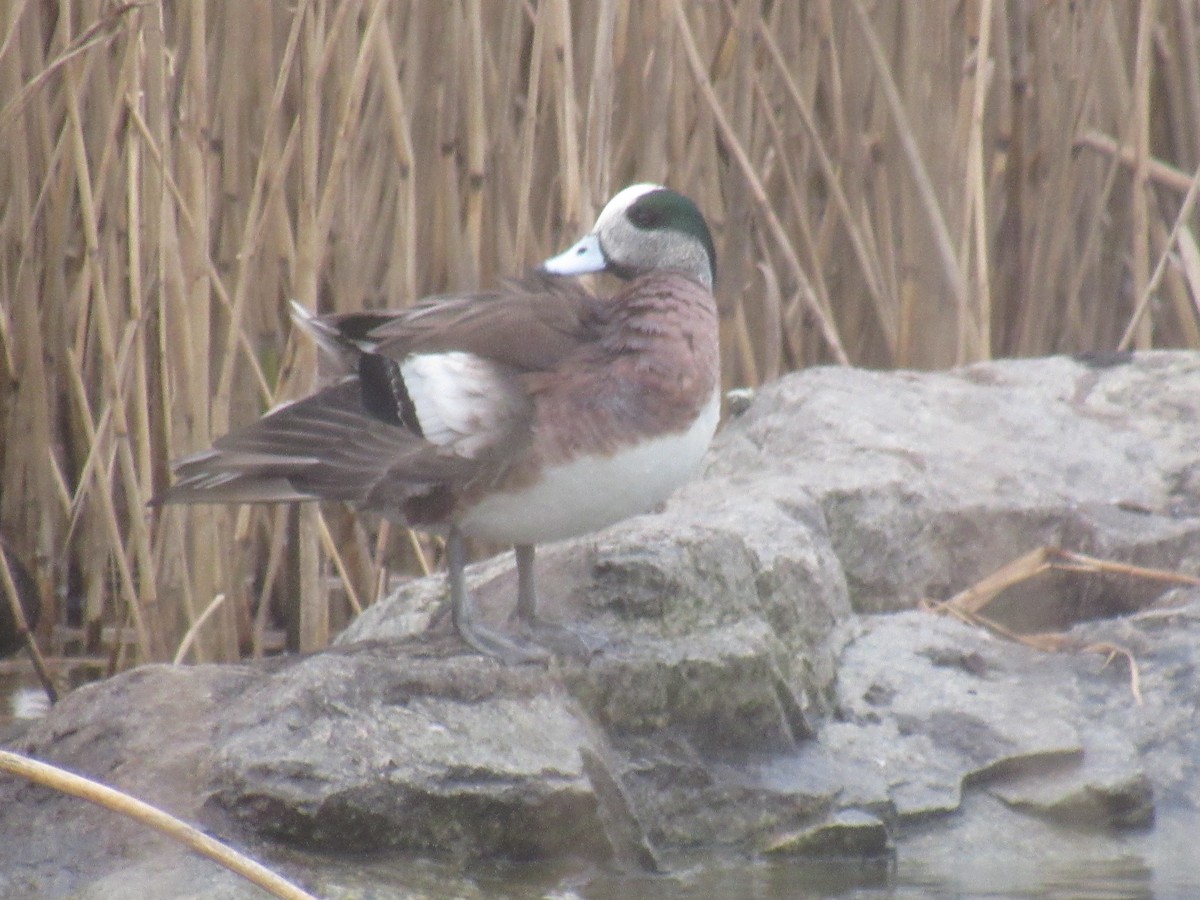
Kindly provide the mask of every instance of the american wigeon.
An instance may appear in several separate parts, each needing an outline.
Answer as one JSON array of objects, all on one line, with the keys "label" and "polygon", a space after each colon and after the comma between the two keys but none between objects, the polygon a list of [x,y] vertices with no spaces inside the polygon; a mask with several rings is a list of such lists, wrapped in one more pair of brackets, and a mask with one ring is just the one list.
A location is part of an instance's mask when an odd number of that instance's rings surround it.
[{"label": "american wigeon", "polygon": [[[337,499],[412,527],[445,533],[453,622],[470,647],[510,663],[547,657],[535,608],[534,545],[587,533],[656,506],[695,471],[717,427],[719,411],[718,315],[712,292],[716,256],[707,223],[692,200],[659,185],[639,184],[623,189],[606,205],[589,234],[525,278],[489,292],[431,297],[401,312],[314,316],[296,306],[295,320],[345,373],[310,396],[275,408],[254,424],[219,439],[212,448],[176,462],[177,482],[160,498],[165,502],[232,502]],[[523,635],[509,635],[474,622],[464,580],[465,536],[515,546],[518,573],[517,612]],[[596,296],[567,275],[611,271],[629,282],[612,296]]]}]

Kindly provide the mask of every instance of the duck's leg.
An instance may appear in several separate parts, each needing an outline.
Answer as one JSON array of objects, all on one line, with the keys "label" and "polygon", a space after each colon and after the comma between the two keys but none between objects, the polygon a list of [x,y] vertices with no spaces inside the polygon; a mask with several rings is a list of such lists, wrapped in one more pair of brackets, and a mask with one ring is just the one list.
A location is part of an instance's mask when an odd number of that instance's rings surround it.
[{"label": "duck's leg", "polygon": [[514,545],[518,576],[517,617],[522,630],[534,640],[561,656],[567,656],[586,661],[602,648],[606,641],[584,629],[559,624],[538,618],[536,612],[537,605],[534,570],[535,547],[531,545]]},{"label": "duck's leg", "polygon": [[465,582],[465,571],[467,556],[464,538],[456,526],[451,528],[446,541],[448,574],[450,587],[452,619],[456,629],[465,642],[480,653],[496,658],[507,664],[547,660],[551,654],[541,645],[518,640],[474,622],[471,601]]}]

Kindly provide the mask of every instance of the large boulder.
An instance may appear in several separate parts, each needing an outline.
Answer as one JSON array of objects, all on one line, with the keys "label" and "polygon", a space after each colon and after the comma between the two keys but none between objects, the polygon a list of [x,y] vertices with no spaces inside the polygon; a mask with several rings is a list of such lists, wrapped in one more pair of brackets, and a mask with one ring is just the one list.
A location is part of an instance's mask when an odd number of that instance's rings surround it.
[{"label": "large boulder", "polygon": [[[432,877],[442,891],[462,861],[569,859],[627,869],[667,869],[696,850],[788,858],[836,855],[920,859],[950,880],[972,853],[988,855],[975,871],[1039,859],[1037,852],[1137,852],[1152,860],[1172,837],[1200,826],[1196,668],[1200,661],[1200,601],[1159,581],[1113,573],[1048,573],[1005,592],[988,612],[1011,630],[1062,629],[1064,652],[1045,653],[915,608],[922,599],[944,599],[1039,545],[1054,545],[1143,566],[1200,572],[1200,358],[1190,353],[1151,353],[1097,361],[1060,358],[989,363],[943,373],[878,373],[828,367],[795,374],[761,390],[720,434],[705,473],[656,513],[539,552],[539,586],[546,615],[576,625],[599,650],[591,659],[507,668],[466,651],[448,631],[442,579],[417,580],[371,607],[325,653],[233,667],[146,667],[73,693],[14,748],[90,774],[201,823],[327,891],[345,882],[344,855],[402,851],[429,860],[383,876],[418,891]],[[6,778],[0,792],[0,891],[55,896],[91,883],[94,897],[134,884],[175,896],[228,895],[237,884],[106,814]],[[507,628],[516,579],[505,555],[471,568],[470,582],[487,617]]]}]

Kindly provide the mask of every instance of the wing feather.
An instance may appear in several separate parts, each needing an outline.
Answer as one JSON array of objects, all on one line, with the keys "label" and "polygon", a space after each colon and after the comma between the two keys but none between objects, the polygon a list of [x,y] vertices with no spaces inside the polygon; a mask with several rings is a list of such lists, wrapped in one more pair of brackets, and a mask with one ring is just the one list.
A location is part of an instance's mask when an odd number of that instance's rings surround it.
[{"label": "wing feather", "polygon": [[408,310],[316,316],[293,303],[293,319],[322,349],[324,380],[335,380],[305,398],[279,406],[253,424],[217,440],[211,449],[176,462],[176,482],[158,502],[240,502],[339,499],[401,518],[408,498],[450,495],[477,477],[491,477],[528,444],[532,430],[533,403],[527,390],[527,374],[554,370],[563,360],[595,340],[605,321],[603,303],[573,282],[533,274],[498,291],[428,298]]},{"label": "wing feather", "polygon": [[177,482],[160,497],[158,502],[249,502],[336,499],[369,506],[368,499],[378,493],[378,484],[384,477],[396,482],[388,495],[394,498],[422,493],[438,483],[463,479],[478,465],[475,461],[432,444],[406,429],[379,420],[364,409],[358,378],[350,377],[337,384],[274,411],[249,426],[220,438],[210,449],[179,460],[175,466]]},{"label": "wing feather", "polygon": [[475,294],[429,298],[372,329],[367,336],[374,343],[376,351],[398,360],[413,354],[461,351],[525,372],[550,370],[581,346],[595,340],[602,322],[602,303],[573,282],[531,275],[522,281],[507,284],[503,290]]}]

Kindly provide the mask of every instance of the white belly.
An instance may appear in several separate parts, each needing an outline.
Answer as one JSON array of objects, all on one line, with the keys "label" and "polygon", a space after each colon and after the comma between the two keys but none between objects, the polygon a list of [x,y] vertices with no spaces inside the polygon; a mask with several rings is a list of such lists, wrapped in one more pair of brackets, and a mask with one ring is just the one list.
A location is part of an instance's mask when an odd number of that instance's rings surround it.
[{"label": "white belly", "polygon": [[593,531],[648,510],[662,501],[695,472],[710,443],[719,418],[719,391],[715,393],[689,431],[657,438],[623,450],[612,456],[588,456],[545,470],[541,479],[523,490],[489,495],[470,509],[458,524],[465,535],[497,543],[512,544],[533,544],[564,539]]}]

